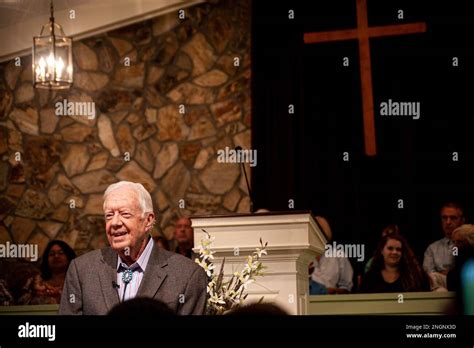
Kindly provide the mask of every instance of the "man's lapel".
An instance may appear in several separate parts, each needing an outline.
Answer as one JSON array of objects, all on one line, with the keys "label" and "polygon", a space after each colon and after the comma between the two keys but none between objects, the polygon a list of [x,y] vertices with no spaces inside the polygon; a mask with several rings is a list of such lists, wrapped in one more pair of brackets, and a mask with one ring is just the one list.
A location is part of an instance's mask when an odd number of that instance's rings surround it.
[{"label": "man's lapel", "polygon": [[168,263],[162,252],[160,252],[160,248],[153,244],[153,246],[150,257],[147,264],[145,272],[136,296],[139,297],[144,297],[153,298],[161,286],[167,275],[166,267]]},{"label": "man's lapel", "polygon": [[119,297],[117,289],[113,285],[117,279],[117,260],[118,254],[111,248],[102,249],[102,263],[100,269],[98,270],[101,287],[107,309],[109,311],[116,305],[119,303]]}]

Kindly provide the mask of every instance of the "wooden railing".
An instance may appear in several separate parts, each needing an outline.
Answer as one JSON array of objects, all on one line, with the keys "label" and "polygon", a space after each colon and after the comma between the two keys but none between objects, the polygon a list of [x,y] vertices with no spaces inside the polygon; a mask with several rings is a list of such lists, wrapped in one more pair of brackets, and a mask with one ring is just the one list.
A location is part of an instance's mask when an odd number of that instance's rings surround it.
[{"label": "wooden railing", "polygon": [[[352,315],[356,314],[369,315],[442,315],[446,313],[450,307],[454,305],[455,297],[455,293],[451,292],[418,292],[414,293],[403,293],[401,298],[399,293],[371,294],[326,295],[309,296],[308,305],[308,314],[313,315]],[[0,306],[0,315],[57,315],[59,305],[32,305],[30,306]]]},{"label": "wooden railing", "polygon": [[47,305],[33,305],[11,306],[0,306],[0,315],[57,315],[59,307],[59,305],[55,304],[49,304]]},{"label": "wooden railing", "polygon": [[454,304],[455,296],[455,292],[413,292],[400,294],[396,293],[370,294],[327,295],[309,296],[308,310],[308,314],[313,315],[352,315],[350,314],[375,315],[442,315],[447,313]]}]

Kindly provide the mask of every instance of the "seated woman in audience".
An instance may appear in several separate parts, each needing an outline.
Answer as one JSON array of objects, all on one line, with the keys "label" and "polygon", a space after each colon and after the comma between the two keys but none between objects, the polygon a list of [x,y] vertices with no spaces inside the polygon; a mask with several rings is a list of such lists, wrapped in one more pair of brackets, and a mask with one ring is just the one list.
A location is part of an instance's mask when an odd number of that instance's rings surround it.
[{"label": "seated woman in audience", "polygon": [[406,241],[401,235],[392,234],[383,237],[374,254],[373,261],[369,270],[363,277],[360,292],[371,293],[403,292],[430,291],[429,280],[417,261],[413,252]]},{"label": "seated woman in audience", "polygon": [[18,304],[25,305],[50,304],[59,304],[64,283],[67,270],[70,263],[76,256],[74,251],[68,244],[63,241],[57,240],[53,240],[48,243],[43,254],[40,269],[41,273],[28,279],[23,289],[25,293],[18,299]]},{"label": "seated woman in audience", "polygon": [[[391,225],[389,225],[383,229],[381,234],[381,238],[383,238],[388,235],[395,234],[399,234],[399,229],[397,225],[393,224]],[[364,273],[366,273],[370,268],[373,261],[373,257],[371,257],[366,264],[364,269]]]}]

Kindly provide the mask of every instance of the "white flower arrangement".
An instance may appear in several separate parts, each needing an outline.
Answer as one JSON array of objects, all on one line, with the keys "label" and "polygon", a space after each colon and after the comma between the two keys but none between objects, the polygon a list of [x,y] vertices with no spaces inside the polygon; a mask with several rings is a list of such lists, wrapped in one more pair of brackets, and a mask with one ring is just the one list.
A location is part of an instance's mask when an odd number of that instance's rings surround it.
[{"label": "white flower arrangement", "polygon": [[199,248],[200,257],[194,261],[204,269],[209,279],[207,290],[208,295],[207,308],[207,314],[223,314],[243,304],[248,295],[244,293],[248,286],[255,281],[256,276],[263,276],[265,267],[260,260],[263,255],[267,255],[266,249],[268,242],[264,246],[260,237],[260,247],[255,250],[252,255],[247,256],[245,266],[241,272],[234,272],[230,280],[224,281],[224,271],[225,257],[222,263],[219,273],[215,274],[215,266],[212,261],[214,258],[211,246],[215,238],[210,235],[207,231],[203,230],[207,235],[201,240],[201,244]]}]

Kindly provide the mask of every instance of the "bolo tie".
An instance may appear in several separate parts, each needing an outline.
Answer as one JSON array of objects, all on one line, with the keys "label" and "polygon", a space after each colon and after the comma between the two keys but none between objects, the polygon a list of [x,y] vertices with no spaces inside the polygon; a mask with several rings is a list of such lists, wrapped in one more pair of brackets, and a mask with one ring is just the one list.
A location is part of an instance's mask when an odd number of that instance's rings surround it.
[{"label": "bolo tie", "polygon": [[128,268],[124,270],[122,274],[122,281],[125,283],[124,290],[122,297],[122,302],[124,302],[124,299],[126,291],[128,285],[131,281],[133,277],[133,270],[129,268]]}]

